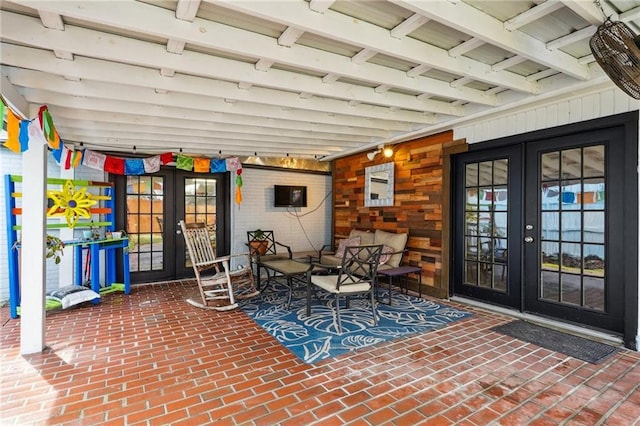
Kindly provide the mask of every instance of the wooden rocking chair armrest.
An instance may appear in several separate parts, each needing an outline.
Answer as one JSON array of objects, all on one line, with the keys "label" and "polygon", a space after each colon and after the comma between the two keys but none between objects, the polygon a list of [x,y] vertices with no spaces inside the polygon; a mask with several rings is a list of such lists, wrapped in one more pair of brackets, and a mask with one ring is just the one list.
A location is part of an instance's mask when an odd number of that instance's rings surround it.
[{"label": "wooden rocking chair armrest", "polygon": [[222,265],[223,270],[228,271],[230,270],[230,265],[229,260],[230,260],[228,256],[222,256],[212,260],[208,260],[207,262],[197,263],[193,266],[198,269],[199,272],[207,271],[215,267],[217,269],[219,268],[218,264]]},{"label": "wooden rocking chair armrest", "polygon": [[211,263],[222,263],[223,267],[227,269],[229,268],[230,260],[231,256],[219,256],[221,257],[216,257],[216,259],[212,260]]},{"label": "wooden rocking chair armrest", "polygon": [[250,253],[248,252],[241,252],[243,253],[238,253],[232,254],[226,257],[232,258],[237,257],[246,257],[250,256]]},{"label": "wooden rocking chair armrest", "polygon": [[250,264],[251,260],[251,255],[249,252],[245,252],[243,253],[238,253],[229,255],[230,260],[234,258],[243,258],[247,263],[248,264],[243,266],[247,266]]}]

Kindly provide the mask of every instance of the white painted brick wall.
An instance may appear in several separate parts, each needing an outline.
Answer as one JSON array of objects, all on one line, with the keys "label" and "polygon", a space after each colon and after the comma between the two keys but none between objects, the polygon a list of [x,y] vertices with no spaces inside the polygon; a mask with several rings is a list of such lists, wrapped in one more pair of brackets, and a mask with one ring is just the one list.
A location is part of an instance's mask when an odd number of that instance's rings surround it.
[{"label": "white painted brick wall", "polygon": [[[293,251],[319,250],[323,245],[330,242],[332,208],[331,203],[331,176],[287,171],[280,171],[246,168],[242,172],[243,184],[242,190],[243,200],[240,206],[234,204],[232,214],[232,253],[247,252],[247,231],[256,229],[273,230],[278,241],[291,246]],[[307,185],[307,208],[290,208],[274,207],[274,185]]]}]

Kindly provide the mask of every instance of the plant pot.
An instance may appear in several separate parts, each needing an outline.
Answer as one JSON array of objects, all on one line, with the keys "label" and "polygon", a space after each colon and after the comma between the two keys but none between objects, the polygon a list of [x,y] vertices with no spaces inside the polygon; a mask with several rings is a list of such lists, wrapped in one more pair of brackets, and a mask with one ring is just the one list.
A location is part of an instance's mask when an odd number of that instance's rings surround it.
[{"label": "plant pot", "polygon": [[251,241],[250,244],[251,250],[251,254],[253,254],[257,252],[261,256],[262,256],[266,253],[268,246],[268,242],[267,240],[263,240],[261,241]]}]

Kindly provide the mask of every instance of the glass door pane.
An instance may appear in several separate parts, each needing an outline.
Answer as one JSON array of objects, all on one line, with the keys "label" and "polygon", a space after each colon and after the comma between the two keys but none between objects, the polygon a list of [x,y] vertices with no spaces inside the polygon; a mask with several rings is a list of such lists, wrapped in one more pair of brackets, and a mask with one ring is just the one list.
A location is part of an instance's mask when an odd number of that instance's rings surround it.
[{"label": "glass door pane", "polygon": [[[207,227],[211,243],[215,251],[217,246],[216,237],[217,211],[217,188],[218,181],[214,178],[184,178],[184,219],[186,223],[204,223]],[[191,265],[187,255],[185,252],[185,267],[190,267]]]},{"label": "glass door pane", "polygon": [[127,207],[126,230],[130,240],[129,250],[130,256],[130,272],[146,272],[164,270],[163,234],[164,230],[164,196],[165,180],[163,176],[126,176],[126,203]]},{"label": "glass door pane", "polygon": [[605,183],[605,145],[596,145],[587,147],[553,151],[543,153],[540,158],[540,200],[541,275],[539,289],[539,297],[545,301],[574,306],[599,311],[605,311],[605,250],[607,213],[605,207],[606,192]]},{"label": "glass door pane", "polygon": [[500,292],[507,292],[508,266],[507,234],[508,230],[507,216],[508,208],[508,177],[509,159],[497,159],[489,161],[467,163],[465,169],[465,192],[466,196],[465,209],[464,239],[465,243],[464,274],[464,284],[482,287]]},{"label": "glass door pane", "polygon": [[624,144],[621,140],[622,128],[612,127],[587,131],[533,142],[526,145],[526,169],[525,191],[523,263],[524,303],[525,310],[574,323],[617,332],[622,331],[626,295],[624,274],[626,267],[624,241],[629,230],[624,228],[625,210]]}]

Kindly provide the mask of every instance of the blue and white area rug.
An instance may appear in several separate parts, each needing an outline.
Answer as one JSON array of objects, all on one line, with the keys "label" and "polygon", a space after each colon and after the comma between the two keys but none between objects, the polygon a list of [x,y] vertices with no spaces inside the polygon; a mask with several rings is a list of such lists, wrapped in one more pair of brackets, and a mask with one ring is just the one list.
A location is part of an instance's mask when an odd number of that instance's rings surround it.
[{"label": "blue and white area rug", "polygon": [[[452,322],[468,317],[473,314],[442,304],[392,291],[392,306],[378,302],[376,311],[378,316],[377,326],[373,326],[370,299],[351,298],[350,309],[344,309],[344,298],[341,298],[341,316],[342,334],[338,334],[338,326],[334,308],[335,298],[330,294],[318,292],[318,298],[312,295],[312,305],[311,316],[306,317],[306,288],[294,290],[290,308],[286,309],[288,293],[286,286],[275,282],[253,299],[240,301],[240,308],[275,338],[303,361],[310,364],[354,350],[396,338],[429,331],[443,327]],[[380,300],[388,302],[388,291],[380,289]]]}]

